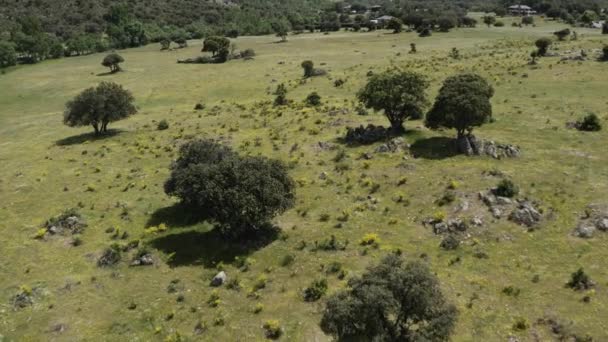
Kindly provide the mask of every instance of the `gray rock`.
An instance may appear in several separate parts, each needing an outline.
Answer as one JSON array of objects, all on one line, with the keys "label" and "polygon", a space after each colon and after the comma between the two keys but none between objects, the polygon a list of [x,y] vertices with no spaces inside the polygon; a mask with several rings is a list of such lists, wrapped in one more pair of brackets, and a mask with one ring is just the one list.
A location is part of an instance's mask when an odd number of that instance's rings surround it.
[{"label": "gray rock", "polygon": [[327,172],[321,172],[319,176],[319,179],[324,180],[326,180],[328,176]]},{"label": "gray rock", "polygon": [[596,228],[602,231],[608,231],[608,219],[607,217],[603,217],[599,219],[598,219],[595,225]]},{"label": "gray rock", "polygon": [[468,201],[464,200],[462,200],[459,204],[457,208],[457,210],[458,212],[463,211],[467,211],[470,207],[470,203]]},{"label": "gray rock", "polygon": [[574,235],[581,238],[591,238],[596,230],[595,226],[589,225],[580,225],[574,230]]},{"label": "gray rock", "polygon": [[473,149],[467,136],[460,136],[462,137],[458,137],[456,142],[458,151],[468,156],[474,155],[473,154]]},{"label": "gray rock", "polygon": [[493,207],[491,209],[492,216],[498,219],[502,217],[502,212],[499,208]]},{"label": "gray rock", "polygon": [[466,231],[468,227],[467,226],[465,222],[460,219],[451,219],[447,221],[447,224],[450,231],[462,231],[460,232]]},{"label": "gray rock", "polygon": [[543,216],[528,202],[523,202],[510,214],[509,219],[515,223],[529,227],[532,227],[539,223]]},{"label": "gray rock", "polygon": [[436,234],[444,234],[450,231],[448,225],[444,222],[438,222],[433,225],[433,232]]},{"label": "gray rock", "polygon": [[217,287],[220,286],[225,283],[227,276],[225,272],[224,271],[220,271],[216,276],[215,275],[211,282],[211,286]]},{"label": "gray rock", "polygon": [[154,264],[154,260],[151,254],[147,253],[138,257],[132,261],[131,266],[147,266],[152,265]]},{"label": "gray rock", "polygon": [[476,226],[481,226],[483,225],[483,221],[479,218],[477,217],[473,217],[471,220],[471,224],[475,225]]},{"label": "gray rock", "polygon": [[512,204],[512,200],[506,197],[496,196],[496,203],[500,205],[507,205]]}]

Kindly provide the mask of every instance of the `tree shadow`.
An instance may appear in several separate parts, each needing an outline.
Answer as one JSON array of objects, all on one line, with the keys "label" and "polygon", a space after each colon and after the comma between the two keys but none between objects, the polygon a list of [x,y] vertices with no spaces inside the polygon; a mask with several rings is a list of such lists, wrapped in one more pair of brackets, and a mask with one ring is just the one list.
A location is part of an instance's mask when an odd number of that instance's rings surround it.
[{"label": "tree shadow", "polygon": [[417,158],[432,159],[436,160],[440,159],[444,159],[456,156],[460,154],[457,149],[456,143],[456,139],[445,137],[433,137],[429,138],[416,140],[411,146],[410,149],[413,157]]},{"label": "tree shadow", "polygon": [[87,141],[92,141],[103,140],[120,134],[124,130],[114,129],[108,129],[105,133],[97,135],[93,132],[89,132],[69,137],[61,139],[56,141],[56,145],[61,146],[67,146],[72,145],[81,144]]},{"label": "tree shadow", "polygon": [[114,75],[124,71],[122,68],[121,70],[113,71],[104,72],[96,74],[96,76],[100,77]]},{"label": "tree shadow", "polygon": [[[150,246],[172,256],[167,264],[172,267],[196,265],[201,265],[207,268],[215,267],[220,262],[227,264],[232,264],[237,256],[242,257],[266,246],[277,239],[280,231],[278,227],[269,227],[259,230],[248,236],[241,237],[237,240],[230,239],[221,234],[220,230],[212,226],[198,215],[189,214],[182,205],[177,204],[170,207],[162,208],[156,211],[147,222],[147,226],[154,226],[164,222],[169,229],[191,227],[191,229],[172,232],[149,241]],[[205,222],[205,227],[193,227]]]},{"label": "tree shadow", "polygon": [[195,213],[190,209],[178,203],[171,206],[158,209],[150,216],[146,224],[147,228],[164,224],[168,226],[168,227],[181,228],[192,226],[205,220],[204,216],[198,213]]}]

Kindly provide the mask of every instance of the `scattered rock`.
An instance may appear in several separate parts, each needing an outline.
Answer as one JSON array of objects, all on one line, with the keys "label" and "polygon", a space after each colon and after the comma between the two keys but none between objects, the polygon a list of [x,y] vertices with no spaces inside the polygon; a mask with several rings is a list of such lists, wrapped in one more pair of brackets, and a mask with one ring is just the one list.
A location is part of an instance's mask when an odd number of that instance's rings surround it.
[{"label": "scattered rock", "polygon": [[575,228],[574,235],[578,237],[585,238],[591,238],[595,232],[596,231],[596,227],[592,225],[588,225],[582,224]]},{"label": "scattered rock", "polygon": [[326,180],[328,176],[327,172],[321,172],[319,176],[319,179],[322,180]]},{"label": "scattered rock", "polygon": [[482,219],[481,219],[477,217],[473,217],[471,220],[471,224],[475,226],[482,226],[483,224],[483,223]]},{"label": "scattered rock", "polygon": [[493,217],[498,219],[502,217],[502,212],[499,208],[493,207],[492,206],[491,211]]},{"label": "scattered rock", "polygon": [[376,148],[374,152],[377,153],[386,153],[391,152],[393,153],[405,149],[406,144],[403,138],[395,138],[393,139],[392,139],[388,142],[381,145]]},{"label": "scattered rock", "polygon": [[147,266],[152,265],[154,264],[154,260],[151,254],[149,253],[145,253],[140,255],[139,255],[132,261],[130,265],[133,266]]},{"label": "scattered rock", "polygon": [[217,287],[220,286],[225,283],[227,276],[225,272],[224,271],[220,271],[211,281],[211,286]]},{"label": "scattered rock", "polygon": [[328,142],[324,142],[320,141],[316,144],[316,148],[320,150],[326,151],[331,150],[335,150],[336,148],[336,146],[335,145]]},{"label": "scattered rock", "polygon": [[510,215],[508,219],[518,224],[526,226],[530,228],[538,224],[542,218],[542,216],[538,210],[533,207],[531,203],[525,201],[518,204],[518,206]]}]

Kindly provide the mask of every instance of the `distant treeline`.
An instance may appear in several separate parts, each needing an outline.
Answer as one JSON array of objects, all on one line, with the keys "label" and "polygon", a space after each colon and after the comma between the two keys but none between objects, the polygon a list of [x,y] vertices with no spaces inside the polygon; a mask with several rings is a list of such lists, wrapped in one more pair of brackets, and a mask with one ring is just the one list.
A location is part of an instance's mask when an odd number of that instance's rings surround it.
[{"label": "distant treeline", "polygon": [[[363,28],[373,29],[377,28],[371,20],[383,15],[390,15],[400,19],[404,24],[414,28],[442,26],[446,27],[475,25],[465,16],[468,11],[496,12],[499,16],[505,14],[509,5],[515,4],[515,0],[353,0],[338,2],[323,0],[133,0],[126,1],[102,0],[0,0],[0,68],[18,63],[35,63],[45,59],[140,46],[152,42],[171,40],[178,42],[187,39],[198,39],[213,35],[222,35],[233,37],[240,35],[257,35],[281,32],[326,31],[336,31],[346,27],[356,30]],[[573,23],[583,16],[585,20],[602,18],[602,8],[608,7],[607,0],[527,0],[521,1],[541,13]]]}]

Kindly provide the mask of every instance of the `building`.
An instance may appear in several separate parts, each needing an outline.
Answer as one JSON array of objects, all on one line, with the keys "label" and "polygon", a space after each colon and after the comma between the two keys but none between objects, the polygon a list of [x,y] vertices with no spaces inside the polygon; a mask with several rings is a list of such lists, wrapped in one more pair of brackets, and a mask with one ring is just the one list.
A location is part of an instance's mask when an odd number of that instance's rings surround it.
[{"label": "building", "polygon": [[374,20],[379,24],[382,25],[388,24],[387,23],[391,20],[395,18],[393,16],[385,15],[380,17],[379,17]]},{"label": "building", "polygon": [[532,15],[538,13],[535,11],[530,7],[526,5],[511,5],[513,6],[509,6],[508,10],[510,14],[515,15]]}]

